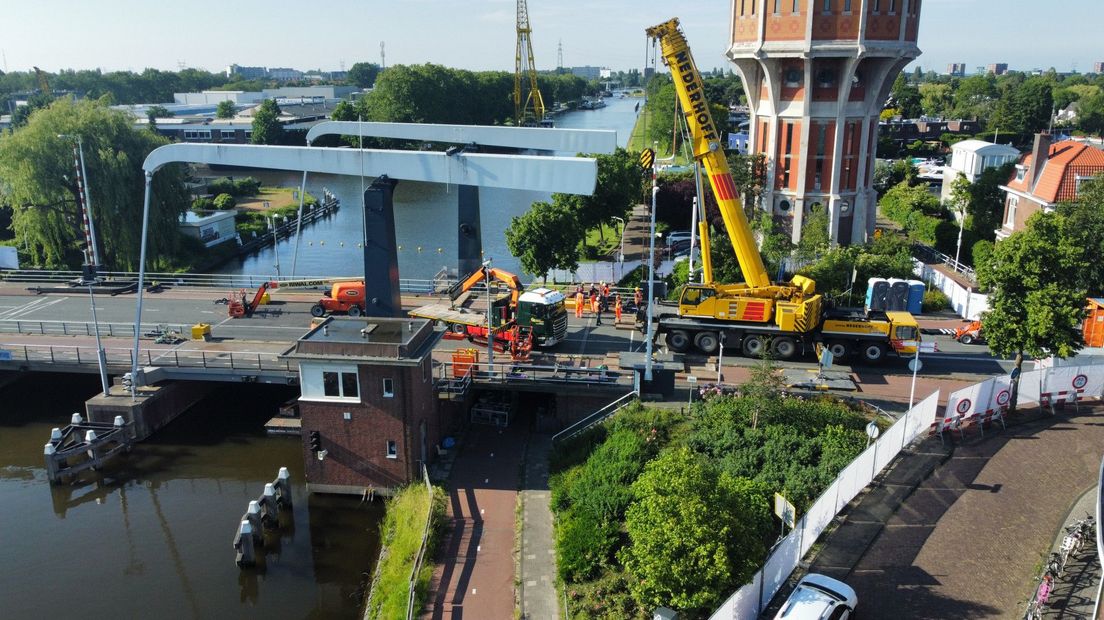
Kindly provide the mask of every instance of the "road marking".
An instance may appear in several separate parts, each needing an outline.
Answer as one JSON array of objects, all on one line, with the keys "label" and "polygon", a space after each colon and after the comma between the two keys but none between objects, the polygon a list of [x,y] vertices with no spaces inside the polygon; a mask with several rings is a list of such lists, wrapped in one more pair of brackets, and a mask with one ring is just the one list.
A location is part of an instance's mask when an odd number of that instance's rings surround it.
[{"label": "road marking", "polygon": [[65,297],[60,297],[54,299],[48,300],[44,298],[29,303],[22,307],[7,313],[1,318],[8,319],[23,318],[33,312],[36,312],[65,301]]}]

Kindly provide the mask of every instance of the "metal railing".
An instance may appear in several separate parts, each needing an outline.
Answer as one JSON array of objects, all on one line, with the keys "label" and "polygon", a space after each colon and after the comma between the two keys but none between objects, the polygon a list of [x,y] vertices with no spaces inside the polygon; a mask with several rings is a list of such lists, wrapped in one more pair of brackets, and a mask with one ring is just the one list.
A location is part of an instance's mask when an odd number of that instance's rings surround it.
[{"label": "metal railing", "polygon": [[635,390],[622,396],[586,417],[558,432],[552,438],[553,443],[566,440],[585,431],[595,425],[605,420],[633,402],[639,396]]},{"label": "metal railing", "polygon": [[425,554],[427,550],[429,534],[431,529],[433,514],[434,492],[424,462],[421,469],[428,496],[428,505],[425,526],[420,545],[415,557],[409,581],[407,616],[407,620],[413,620],[418,576],[421,570]]},{"label": "metal railing", "polygon": [[[563,365],[541,366],[522,364],[510,361],[491,363],[460,363],[471,368],[471,382],[476,383],[554,382],[572,384],[633,385],[632,373],[610,370],[602,366],[567,366]],[[446,381],[453,378],[453,362],[440,362],[438,381]]]},{"label": "metal railing", "polygon": [[920,260],[931,263],[940,263],[945,265],[950,268],[955,272],[964,276],[973,282],[977,283],[977,276],[974,269],[931,247],[921,244],[913,244],[912,249],[913,255]]},{"label": "metal railing", "polygon": [[[95,335],[95,325],[91,322],[36,320],[12,319],[14,320],[0,320],[0,333],[14,333],[28,335],[78,335],[91,336]],[[160,324],[143,324],[140,330],[140,335],[154,337],[169,332],[175,332],[183,337],[190,333],[191,325],[158,323]],[[101,337],[133,337],[135,329],[133,323],[117,323],[99,322],[99,332]]]},{"label": "metal railing", "polygon": [[[152,367],[187,368],[219,370],[243,370],[297,372],[289,360],[281,359],[278,354],[265,352],[233,351],[213,351],[167,348],[163,349],[145,349],[139,352],[139,363]],[[38,362],[54,364],[71,364],[96,366],[98,362],[96,347],[92,346],[50,345],[0,345],[0,363],[27,363]],[[130,368],[133,363],[133,350],[129,348],[112,347],[104,349],[106,364],[112,366]]]}]

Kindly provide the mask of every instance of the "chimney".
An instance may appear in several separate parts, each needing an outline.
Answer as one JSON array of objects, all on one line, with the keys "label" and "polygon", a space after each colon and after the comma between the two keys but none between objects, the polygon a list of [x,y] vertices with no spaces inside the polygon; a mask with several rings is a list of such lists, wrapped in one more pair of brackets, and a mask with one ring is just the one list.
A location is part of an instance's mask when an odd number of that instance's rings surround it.
[{"label": "chimney", "polygon": [[1053,137],[1048,133],[1036,133],[1032,153],[1032,158],[1027,172],[1028,188],[1033,189],[1044,166],[1049,156],[1049,151]]}]

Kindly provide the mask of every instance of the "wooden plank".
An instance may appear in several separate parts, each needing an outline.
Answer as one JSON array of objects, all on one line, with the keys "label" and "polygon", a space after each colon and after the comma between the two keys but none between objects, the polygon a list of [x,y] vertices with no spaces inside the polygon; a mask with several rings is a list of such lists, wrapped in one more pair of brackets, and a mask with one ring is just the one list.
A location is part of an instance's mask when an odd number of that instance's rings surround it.
[{"label": "wooden plank", "polygon": [[409,312],[409,316],[443,321],[448,323],[478,326],[485,326],[487,321],[485,313],[475,312],[461,308],[459,309],[439,304],[419,307]]}]

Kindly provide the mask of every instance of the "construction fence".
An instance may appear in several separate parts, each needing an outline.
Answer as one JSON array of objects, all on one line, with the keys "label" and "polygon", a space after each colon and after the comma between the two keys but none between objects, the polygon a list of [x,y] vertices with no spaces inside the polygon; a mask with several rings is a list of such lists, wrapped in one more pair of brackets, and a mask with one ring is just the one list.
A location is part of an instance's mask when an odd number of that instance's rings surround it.
[{"label": "construction fence", "polygon": [[[710,620],[752,620],[760,615],[822,533],[843,509],[894,460],[903,449],[918,439],[953,432],[966,433],[975,425],[980,432],[984,423],[1003,422],[1008,403],[1010,380],[1002,375],[949,394],[945,407],[939,406],[941,392],[937,391],[913,407],[845,468],[797,522],[793,530],[773,547],[762,568],[751,581],[735,592],[710,616]],[[1042,368],[1021,374],[1019,386],[1018,406],[1022,409],[1053,407],[1058,404],[1076,404],[1083,399],[1099,399],[1104,397],[1104,365],[1090,364]]]}]

